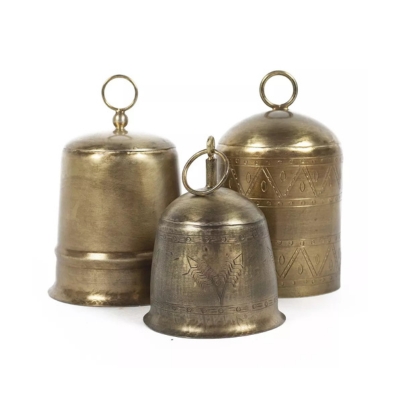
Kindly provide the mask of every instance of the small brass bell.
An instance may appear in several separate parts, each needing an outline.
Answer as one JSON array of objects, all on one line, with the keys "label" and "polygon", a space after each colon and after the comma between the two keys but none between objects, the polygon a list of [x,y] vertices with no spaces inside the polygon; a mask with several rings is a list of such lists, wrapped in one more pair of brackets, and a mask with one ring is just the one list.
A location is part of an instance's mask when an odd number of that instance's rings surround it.
[{"label": "small brass bell", "polygon": [[[210,137],[206,149],[195,154],[186,164],[183,171],[183,184],[189,192],[176,199],[164,212],[159,223],[154,252],[151,280],[151,308],[149,313],[145,315],[144,322],[152,329],[158,332],[175,336],[199,338],[217,338],[247,335],[266,331],[280,326],[285,320],[284,315],[278,310],[277,285],[274,263],[266,221],[261,211],[243,196],[229,189],[220,188],[228,176],[229,164],[225,155],[214,148],[214,138]],[[194,160],[202,154],[209,154],[206,161],[207,173],[207,187],[203,190],[194,190],[187,184],[187,170]],[[224,173],[222,178],[217,184],[216,179],[217,160],[215,154],[219,155],[224,161]]]},{"label": "small brass bell", "polygon": [[[298,89],[295,79],[285,71],[275,71],[266,75],[260,83],[260,97],[273,110],[250,117],[232,128],[221,138],[218,149],[226,154],[230,162],[230,173],[225,185],[247,197],[262,210],[268,222],[275,259],[280,297],[296,297],[316,295],[331,292],[340,288],[340,216],[342,151],[338,139],[328,128],[314,120],[287,110],[296,98]],[[286,103],[279,105],[270,102],[265,95],[264,88],[266,82],[275,75],[285,76],[292,82],[293,94]]]},{"label": "small brass bell", "polygon": [[[102,91],[103,99],[107,106],[116,112],[113,121],[116,129],[111,132],[83,137],[68,144],[63,151],[58,244],[56,251],[57,258],[56,281],[49,293],[52,298],[66,303],[95,306],[121,306],[149,304],[150,274],[153,248],[158,219],[164,210],[179,194],[177,155],[173,144],[167,140],[151,135],[128,133],[125,128],[128,121],[125,112],[135,104],[138,94],[137,88],[131,79],[123,75],[114,75],[104,85]],[[106,85],[115,78],[124,78],[132,84],[136,94],[130,105],[124,108],[113,107],[107,101],[105,95]]]}]

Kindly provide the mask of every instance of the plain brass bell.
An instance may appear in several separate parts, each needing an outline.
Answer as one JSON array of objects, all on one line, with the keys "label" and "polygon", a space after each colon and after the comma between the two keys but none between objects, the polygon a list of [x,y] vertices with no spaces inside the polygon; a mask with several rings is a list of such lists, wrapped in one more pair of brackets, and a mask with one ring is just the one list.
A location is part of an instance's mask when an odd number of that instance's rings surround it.
[{"label": "plain brass bell", "polygon": [[[152,329],[158,332],[175,336],[201,338],[217,338],[247,335],[266,331],[280,326],[286,318],[278,309],[277,284],[274,263],[266,221],[262,212],[242,195],[221,187],[227,177],[229,170],[229,164],[225,155],[214,149],[214,138],[210,137],[207,144],[207,149],[196,153],[186,164],[183,171],[183,184],[189,192],[176,199],[164,212],[160,220],[155,244],[151,278],[151,308],[149,313],[145,315],[144,322]],[[208,154],[207,165],[207,187],[203,190],[194,190],[187,184],[187,171],[192,162],[202,154]],[[224,161],[225,170],[222,178],[217,184],[216,179],[217,160],[213,154],[219,155]]]},{"label": "plain brass bell", "polygon": [[[116,112],[113,120],[116,130],[84,137],[67,144],[63,152],[58,241],[56,282],[49,292],[51,298],[68,303],[95,306],[121,306],[149,304],[150,276],[153,248],[158,219],[164,210],[179,194],[177,155],[173,144],[167,140],[151,135],[128,133],[125,128],[128,121],[125,111],[135,104],[138,94],[137,88],[131,79],[123,75],[115,75],[103,85],[102,94],[105,104]],[[132,84],[135,90],[135,96],[129,107],[117,108],[108,103],[105,96],[106,85],[114,78],[124,78]]]},{"label": "plain brass bell", "polygon": [[[273,110],[250,117],[232,128],[221,138],[218,149],[226,154],[230,162],[230,173],[225,185],[247,197],[263,211],[269,225],[277,272],[279,293],[279,297],[295,297],[316,295],[334,291],[340,287],[340,221],[341,175],[342,152],[337,138],[328,128],[312,119],[289,111],[288,108],[296,98],[298,89],[297,84],[293,77],[284,71],[275,71],[266,75],[260,83],[260,97]],[[265,95],[264,88],[266,81],[276,75],[282,75],[288,78],[293,86],[293,95],[286,103],[279,105],[270,102]]]}]

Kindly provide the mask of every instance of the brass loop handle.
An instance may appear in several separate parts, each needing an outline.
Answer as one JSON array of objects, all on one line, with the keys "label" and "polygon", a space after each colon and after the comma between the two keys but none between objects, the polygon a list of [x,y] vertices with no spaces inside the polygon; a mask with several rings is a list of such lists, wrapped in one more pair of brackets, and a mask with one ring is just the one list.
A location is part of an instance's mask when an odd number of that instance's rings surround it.
[{"label": "brass loop handle", "polygon": [[[138,97],[138,90],[135,84],[128,76],[119,74],[111,77],[105,82],[102,88],[102,97],[105,104],[111,109],[115,111],[120,111],[124,112],[128,110],[133,107],[133,106],[136,102]],[[133,100],[128,106],[123,108],[119,108],[115,107],[108,103],[108,102],[105,96],[105,90],[108,83],[113,80],[119,78],[120,78],[128,80],[133,86],[135,91],[135,95]]]},{"label": "brass loop handle", "polygon": [[[298,86],[296,81],[293,76],[286,72],[281,70],[277,70],[271,72],[264,76],[260,84],[259,91],[261,98],[263,102],[274,110],[287,110],[290,105],[294,102],[297,96],[298,92]],[[278,75],[283,76],[290,80],[293,87],[293,91],[292,95],[288,101],[282,104],[278,105],[269,101],[265,94],[265,85],[268,80],[272,77]]]},{"label": "brass loop handle", "polygon": [[211,152],[214,153],[221,157],[223,161],[225,166],[225,170],[223,175],[219,182],[214,186],[207,190],[201,191],[192,189],[189,185],[187,181],[187,173],[189,168],[194,161],[200,156],[205,154],[209,154],[209,147],[207,142],[207,148],[194,154],[187,162],[184,167],[182,173],[182,179],[184,187],[191,193],[195,195],[201,196],[205,196],[213,192],[221,187],[227,178],[229,173],[229,161],[226,155],[215,149]]}]

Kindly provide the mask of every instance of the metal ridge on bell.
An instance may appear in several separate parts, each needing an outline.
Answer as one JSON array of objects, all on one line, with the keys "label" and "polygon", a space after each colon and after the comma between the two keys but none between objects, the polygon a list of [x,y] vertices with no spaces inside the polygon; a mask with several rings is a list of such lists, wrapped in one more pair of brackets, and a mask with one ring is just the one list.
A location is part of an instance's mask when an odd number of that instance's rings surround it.
[{"label": "metal ridge on bell", "polygon": [[[157,222],[162,212],[179,194],[179,184],[177,154],[174,145],[169,141],[156,136],[132,133],[126,130],[128,119],[125,112],[136,103],[138,91],[133,81],[125,75],[114,75],[102,87],[102,96],[105,104],[115,112],[113,122],[116,130],[75,139],[65,147],[63,153],[57,255],[56,281],[49,291],[49,295],[56,300],[72,304],[92,306],[124,306],[149,304],[150,273]],[[117,78],[123,78],[132,84],[135,90],[134,100],[126,107],[118,108],[110,105],[105,96],[105,90],[108,83]]]},{"label": "metal ridge on bell", "polygon": [[[262,79],[259,90],[262,100],[273,110],[252,116],[233,127],[220,139],[218,149],[226,154],[230,162],[230,171],[225,186],[230,188],[244,195],[260,208],[268,221],[276,264],[279,292],[279,297],[299,297],[323,294],[337,290],[340,286],[340,214],[342,151],[338,139],[327,127],[308,117],[289,111],[289,106],[295,101],[298,91],[297,81],[285,71],[273,71]],[[289,79],[293,87],[293,94],[287,102],[279,105],[270,101],[265,94],[264,87],[267,81],[275,75],[282,75]]]},{"label": "metal ridge on bell", "polygon": [[[214,138],[210,137],[207,143],[207,149],[200,151],[190,158],[184,167],[182,177],[184,185],[189,192],[178,198],[167,207],[160,219],[155,243],[151,277],[151,308],[144,318],[145,324],[153,330],[162,333],[175,336],[197,338],[219,338],[249,335],[269,330],[278,327],[285,321],[285,317],[278,309],[278,292],[274,262],[266,220],[262,212],[252,203],[243,196],[229,189],[221,188],[229,172],[229,162],[224,154],[215,149]],[[194,160],[205,154],[209,155],[206,161],[207,177],[207,187],[200,190],[191,189],[187,181],[187,171]],[[224,163],[224,172],[222,178],[217,182],[217,161],[215,154],[221,157]]]}]

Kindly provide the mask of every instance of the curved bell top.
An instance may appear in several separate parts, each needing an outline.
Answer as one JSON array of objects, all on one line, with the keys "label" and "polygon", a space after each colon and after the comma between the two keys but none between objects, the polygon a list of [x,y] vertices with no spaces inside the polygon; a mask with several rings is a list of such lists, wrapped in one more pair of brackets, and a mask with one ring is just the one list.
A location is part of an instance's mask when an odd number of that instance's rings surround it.
[{"label": "curved bell top", "polygon": [[339,142],[334,133],[322,124],[311,118],[285,110],[274,110],[264,113],[255,115],[239,123],[230,129],[221,139],[219,143],[222,145],[247,147],[254,148],[269,148],[274,149],[283,147],[304,152],[318,146],[338,146]]},{"label": "curved bell top", "polygon": [[[230,155],[234,154],[238,156],[243,149],[247,152],[249,156],[263,154],[280,157],[339,155],[341,151],[339,142],[334,133],[321,123],[309,117],[289,111],[289,107],[296,99],[298,90],[297,83],[291,75],[284,71],[273,71],[265,76],[261,82],[259,91],[262,99],[273,110],[255,115],[242,121],[230,129],[221,139],[219,143],[221,151],[226,152],[229,146]],[[293,94],[288,101],[280,105],[270,102],[266,96],[264,89],[266,83],[272,76],[283,75],[291,81],[293,88]]]},{"label": "curved bell top", "polygon": [[95,134],[78,138],[68,143],[65,148],[72,151],[82,151],[105,152],[109,151],[114,152],[150,152],[160,150],[166,150],[175,148],[174,144],[168,140],[154,135],[134,133],[116,134],[112,132],[105,133]]},{"label": "curved bell top", "polygon": [[162,220],[177,223],[188,225],[213,226],[226,226],[256,223],[265,219],[263,214],[258,207],[257,207],[246,198],[238,193],[226,188],[221,188],[206,196],[197,196],[190,193],[186,193],[175,200],[167,207],[162,216]]},{"label": "curved bell top", "polygon": [[[108,132],[89,135],[78,138],[68,143],[65,147],[66,150],[74,151],[91,152],[152,152],[160,150],[167,150],[176,148],[171,141],[153,135],[138,133],[132,133],[125,129],[128,124],[128,116],[124,113],[128,110],[135,104],[138,97],[138,90],[134,82],[128,77],[124,75],[114,75],[106,81],[102,88],[102,97],[105,104],[116,113],[113,118],[113,123],[115,128],[113,132]],[[132,84],[135,92],[134,98],[128,106],[121,108],[115,107],[108,102],[105,95],[105,90],[108,83],[117,78],[121,78],[126,80]]]}]

